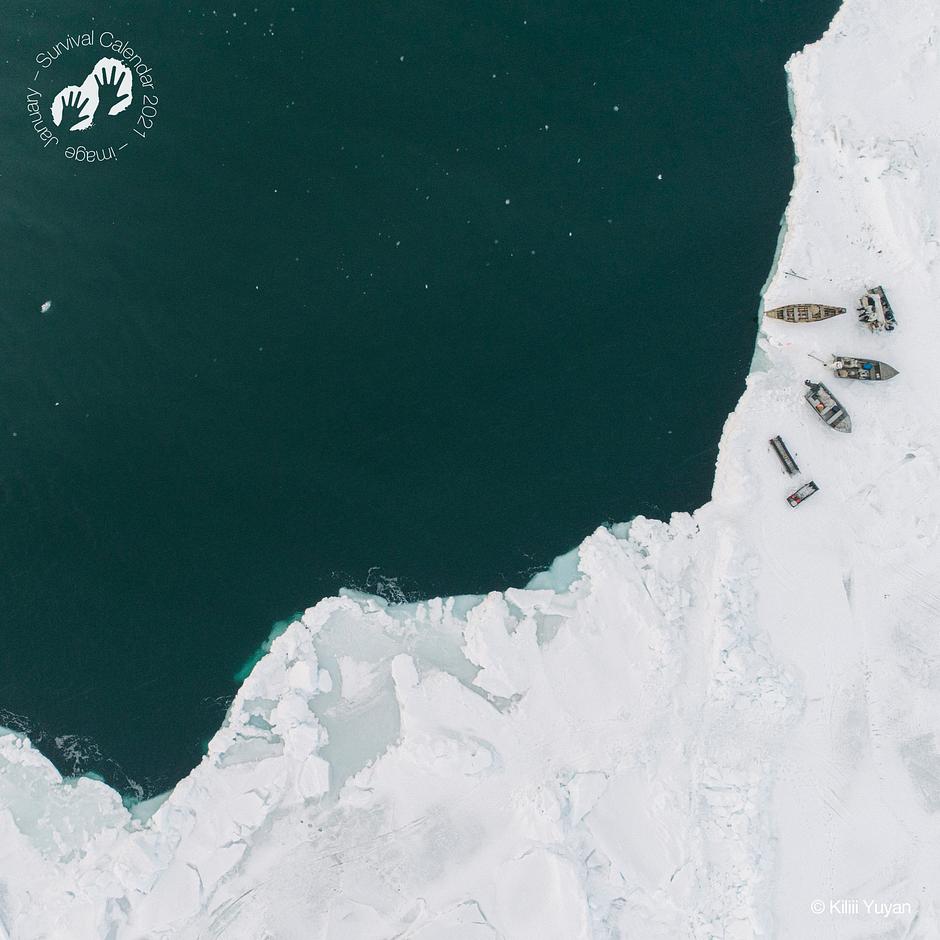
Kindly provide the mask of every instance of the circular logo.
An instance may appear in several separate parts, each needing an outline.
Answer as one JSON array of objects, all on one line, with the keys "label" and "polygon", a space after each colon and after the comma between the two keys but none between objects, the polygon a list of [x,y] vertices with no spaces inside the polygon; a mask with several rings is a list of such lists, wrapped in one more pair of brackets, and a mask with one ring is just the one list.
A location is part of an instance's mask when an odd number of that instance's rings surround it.
[{"label": "circular logo", "polygon": [[146,140],[157,119],[159,103],[151,67],[144,55],[127,40],[111,32],[92,29],[84,33],[70,34],[35,55],[36,71],[26,90],[26,112],[37,140],[44,151],[56,153],[78,164],[97,164],[117,161]]}]

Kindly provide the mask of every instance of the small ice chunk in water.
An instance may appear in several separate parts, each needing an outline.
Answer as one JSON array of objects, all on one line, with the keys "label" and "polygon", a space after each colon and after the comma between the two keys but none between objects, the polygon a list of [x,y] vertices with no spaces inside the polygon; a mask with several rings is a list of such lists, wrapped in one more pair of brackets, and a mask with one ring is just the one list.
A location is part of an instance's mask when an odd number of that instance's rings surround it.
[{"label": "small ice chunk in water", "polygon": [[41,305],[41,313],[47,313],[52,307],[52,300],[45,300]]}]

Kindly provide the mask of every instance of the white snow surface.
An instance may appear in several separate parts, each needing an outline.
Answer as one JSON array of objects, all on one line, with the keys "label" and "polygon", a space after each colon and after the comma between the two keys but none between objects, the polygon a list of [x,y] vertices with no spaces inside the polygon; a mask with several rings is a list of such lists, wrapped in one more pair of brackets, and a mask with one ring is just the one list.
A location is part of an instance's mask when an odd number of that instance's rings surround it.
[{"label": "white snow surface", "polygon": [[[578,940],[582,938],[940,938],[940,393],[940,235],[940,6],[932,0],[846,0],[825,36],[789,62],[798,164],[777,265],[764,291],[767,307],[810,300],[847,306],[849,314],[812,326],[763,321],[748,388],[724,429],[712,500],[693,514],[599,530],[580,545],[574,583],[398,607],[359,594],[323,600],[283,633],[247,678],[202,763],[144,820],[131,815],[113,790],[93,779],[65,780],[21,735],[0,735],[0,938],[336,938],[340,940]],[[804,378],[826,378],[809,352],[881,357],[901,372],[882,386],[826,379],[854,419],[850,436],[829,430],[802,400]],[[870,336],[851,313],[864,286],[883,283],[900,322],[895,334]],[[783,498],[794,488],[766,443],[779,432],[821,491],[795,510]]]}]

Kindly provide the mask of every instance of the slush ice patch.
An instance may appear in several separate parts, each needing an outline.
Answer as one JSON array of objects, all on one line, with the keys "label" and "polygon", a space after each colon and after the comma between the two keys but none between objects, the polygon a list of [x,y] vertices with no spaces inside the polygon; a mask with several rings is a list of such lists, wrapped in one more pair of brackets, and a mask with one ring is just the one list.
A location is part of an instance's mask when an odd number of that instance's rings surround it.
[{"label": "slush ice patch", "polygon": [[235,682],[243,682],[248,676],[256,665],[270,649],[274,640],[285,632],[289,625],[302,617],[302,612],[297,612],[293,618],[275,622],[268,637],[243,665],[233,677]]},{"label": "slush ice patch", "polygon": [[557,593],[566,593],[581,577],[579,548],[576,547],[568,552],[555,558],[551,565],[547,570],[537,573],[526,586],[527,590],[550,589]]}]

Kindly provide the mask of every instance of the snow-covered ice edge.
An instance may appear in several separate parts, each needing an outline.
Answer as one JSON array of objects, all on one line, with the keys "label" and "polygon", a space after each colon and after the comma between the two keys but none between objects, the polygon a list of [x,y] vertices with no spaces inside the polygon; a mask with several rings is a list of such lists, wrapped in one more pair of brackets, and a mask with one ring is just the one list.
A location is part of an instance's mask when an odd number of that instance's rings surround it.
[{"label": "snow-covered ice edge", "polygon": [[[890,336],[871,336],[849,315],[816,325],[761,324],[759,362],[723,432],[712,500],[697,512],[598,530],[579,547],[577,576],[566,591],[543,587],[396,607],[355,595],[321,601],[277,638],[243,684],[204,761],[145,819],[132,817],[115,791],[92,779],[65,780],[21,735],[0,735],[0,935],[18,938],[246,937],[567,940],[592,937],[693,938],[940,937],[940,630],[939,400],[934,364],[940,360],[940,236],[940,119],[933,104],[940,85],[940,8],[929,0],[846,0],[826,34],[789,62],[798,164],[778,257],[764,296],[769,306],[814,299],[851,308],[864,285],[884,283],[901,324]],[[836,392],[854,418],[851,436],[829,431],[802,401],[802,379],[823,376],[810,351],[885,358],[901,373],[884,387],[842,382]],[[821,492],[795,511],[784,502],[791,485],[766,445],[779,432]]]}]

